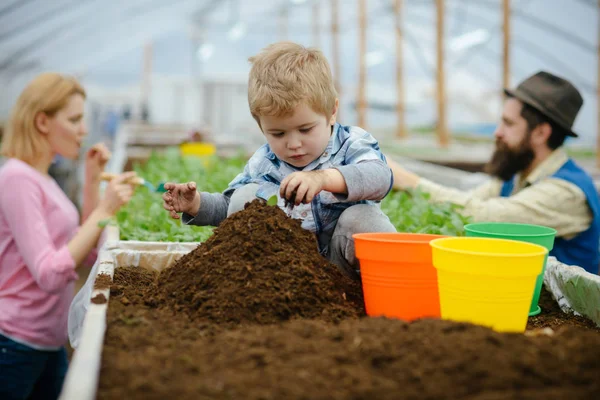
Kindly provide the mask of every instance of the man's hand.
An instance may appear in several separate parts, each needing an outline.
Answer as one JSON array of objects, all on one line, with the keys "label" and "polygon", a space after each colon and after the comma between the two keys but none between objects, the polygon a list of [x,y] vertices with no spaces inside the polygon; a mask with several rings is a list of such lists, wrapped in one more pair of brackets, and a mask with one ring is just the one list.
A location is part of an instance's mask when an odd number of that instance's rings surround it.
[{"label": "man's hand", "polygon": [[196,189],[196,182],[191,182],[180,184],[167,182],[164,187],[167,191],[163,196],[163,208],[169,211],[171,217],[175,219],[180,219],[179,213],[186,213],[194,216],[198,213],[200,206],[200,195]]},{"label": "man's hand", "polygon": [[317,194],[324,190],[334,193],[346,193],[347,189],[345,181],[341,173],[335,169],[326,169],[324,170],[296,172],[289,175],[281,182],[280,189],[280,196],[285,199],[296,205],[303,203],[309,204]]},{"label": "man's hand", "polygon": [[398,190],[403,190],[416,188],[420,180],[419,176],[407,170],[394,161],[388,158],[387,162],[392,171],[394,181],[393,185],[393,189]]}]

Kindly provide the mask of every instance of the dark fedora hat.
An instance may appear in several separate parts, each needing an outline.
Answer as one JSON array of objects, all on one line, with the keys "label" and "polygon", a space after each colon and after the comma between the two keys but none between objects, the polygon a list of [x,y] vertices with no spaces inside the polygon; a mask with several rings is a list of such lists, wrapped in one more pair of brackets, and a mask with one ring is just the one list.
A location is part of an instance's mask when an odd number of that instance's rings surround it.
[{"label": "dark fedora hat", "polygon": [[504,89],[505,94],[516,98],[527,104],[537,110],[550,119],[567,132],[567,136],[578,137],[576,133],[572,131],[574,121],[583,103],[583,99],[580,93],[569,81],[544,71],[540,71],[524,80],[514,90]]}]

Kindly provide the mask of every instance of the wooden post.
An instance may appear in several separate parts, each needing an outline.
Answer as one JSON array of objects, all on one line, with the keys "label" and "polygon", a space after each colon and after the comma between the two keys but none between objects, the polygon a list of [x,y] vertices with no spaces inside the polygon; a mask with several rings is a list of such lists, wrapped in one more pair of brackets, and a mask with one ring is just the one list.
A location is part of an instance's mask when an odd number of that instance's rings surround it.
[{"label": "wooden post", "polygon": [[366,0],[358,0],[359,10],[359,74],[357,107],[358,117],[358,126],[364,129],[367,129],[366,124],[366,86],[367,70],[366,63],[367,41],[366,35],[367,27],[367,7]]},{"label": "wooden post", "polygon": [[405,121],[405,104],[403,78],[403,31],[402,14],[403,0],[394,0],[395,19],[396,53],[396,70],[397,92],[397,116],[398,120],[397,123],[396,136],[399,138],[406,138],[407,136]]},{"label": "wooden post", "polygon": [[338,0],[331,0],[331,13],[332,47],[333,47],[332,52],[333,74],[335,86],[337,92],[340,105],[337,116],[339,121],[340,116],[341,100],[342,93],[341,84],[341,75],[339,51],[339,17]]},{"label": "wooden post", "polygon": [[143,59],[142,78],[140,94],[141,103],[147,105],[149,104],[151,89],[152,64],[153,58],[153,46],[151,42],[144,44]]},{"label": "wooden post", "polygon": [[437,101],[438,115],[437,126],[438,142],[441,147],[448,147],[449,143],[449,136],[447,128],[446,115],[446,102],[445,85],[444,62],[444,0],[436,0],[437,22],[437,89]]},{"label": "wooden post", "polygon": [[597,107],[597,136],[596,163],[598,168],[600,168],[600,0],[598,0],[598,20],[597,24],[598,28],[598,46],[597,51],[598,55],[597,68],[597,101],[596,99]]},{"label": "wooden post", "polygon": [[313,39],[313,46],[320,49],[320,34],[319,29],[320,19],[319,0],[313,0],[312,9],[312,17]]},{"label": "wooden post", "polygon": [[503,88],[510,88],[510,13],[510,0],[503,0]]}]

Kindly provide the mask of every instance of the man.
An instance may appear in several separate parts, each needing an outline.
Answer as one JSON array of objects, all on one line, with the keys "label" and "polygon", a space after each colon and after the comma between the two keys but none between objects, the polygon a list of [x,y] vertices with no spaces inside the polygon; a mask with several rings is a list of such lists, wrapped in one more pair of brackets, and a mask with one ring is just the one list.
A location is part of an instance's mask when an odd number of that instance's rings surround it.
[{"label": "man", "polygon": [[549,254],[566,264],[580,266],[589,272],[597,274],[600,261],[600,201],[591,177],[566,155],[562,147],[566,136],[578,137],[572,130],[573,123],[583,103],[583,99],[578,91],[569,81],[542,71],[524,80],[514,91],[505,89],[506,98],[501,121],[495,132],[496,144],[494,152],[485,169],[494,179],[468,192],[444,187],[409,172],[393,161],[388,161],[394,174],[394,189],[417,188],[431,194],[432,201],[442,202],[446,201],[464,206],[464,213],[479,222],[508,222],[536,224],[551,227],[558,231],[553,251]]}]

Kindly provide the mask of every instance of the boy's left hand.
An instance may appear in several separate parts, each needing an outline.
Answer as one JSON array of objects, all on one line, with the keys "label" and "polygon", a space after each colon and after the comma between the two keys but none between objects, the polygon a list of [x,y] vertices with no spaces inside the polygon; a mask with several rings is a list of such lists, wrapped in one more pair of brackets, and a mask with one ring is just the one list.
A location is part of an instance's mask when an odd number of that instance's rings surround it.
[{"label": "boy's left hand", "polygon": [[280,189],[280,196],[294,204],[296,206],[302,203],[310,203],[317,194],[322,191],[325,186],[327,177],[323,170],[318,171],[296,172],[289,175],[281,182]]}]

